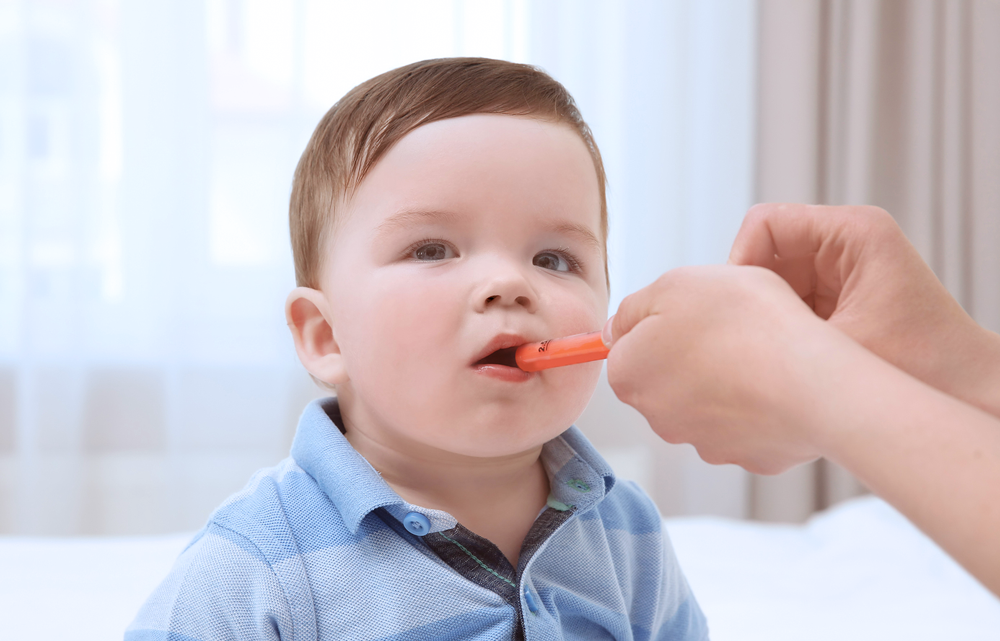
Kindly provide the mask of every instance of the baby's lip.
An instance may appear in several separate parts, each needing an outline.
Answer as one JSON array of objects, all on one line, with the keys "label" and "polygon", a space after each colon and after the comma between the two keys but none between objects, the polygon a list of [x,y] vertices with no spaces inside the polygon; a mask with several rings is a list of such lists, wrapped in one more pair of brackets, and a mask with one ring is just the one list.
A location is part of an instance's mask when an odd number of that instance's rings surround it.
[{"label": "baby's lip", "polygon": [[503,333],[496,336],[484,346],[484,347],[473,359],[471,365],[474,366],[487,357],[499,350],[519,346],[531,341],[518,334],[507,333]]}]

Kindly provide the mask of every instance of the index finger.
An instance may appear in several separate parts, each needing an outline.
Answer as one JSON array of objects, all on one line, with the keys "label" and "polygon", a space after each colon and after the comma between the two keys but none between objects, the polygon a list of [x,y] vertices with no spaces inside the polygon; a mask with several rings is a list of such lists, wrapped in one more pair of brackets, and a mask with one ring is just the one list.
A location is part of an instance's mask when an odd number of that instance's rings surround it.
[{"label": "index finger", "polygon": [[728,263],[766,267],[779,275],[825,319],[836,304],[840,292],[869,243],[877,243],[885,234],[899,232],[898,227],[887,212],[877,207],[865,206],[826,206],[778,203],[755,205],[748,213],[734,243]]},{"label": "index finger", "polygon": [[[829,236],[828,228],[830,209],[801,204],[783,203],[765,203],[756,205],[749,210],[735,239],[727,262],[736,265],[751,265],[774,269],[779,259],[792,260],[816,254]],[[819,209],[828,209],[820,213]]]}]

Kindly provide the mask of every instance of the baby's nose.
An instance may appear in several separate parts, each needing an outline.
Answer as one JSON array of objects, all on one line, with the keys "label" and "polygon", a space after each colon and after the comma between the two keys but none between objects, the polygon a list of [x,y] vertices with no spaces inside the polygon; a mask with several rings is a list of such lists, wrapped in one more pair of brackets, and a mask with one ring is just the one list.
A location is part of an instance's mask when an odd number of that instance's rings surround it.
[{"label": "baby's nose", "polygon": [[495,256],[483,258],[483,263],[476,266],[475,272],[481,278],[471,292],[472,296],[471,303],[478,312],[482,313],[489,309],[518,309],[533,312],[538,304],[538,297],[531,281],[530,269],[512,260]]},{"label": "baby's nose", "polygon": [[505,296],[498,294],[488,296],[485,300],[486,306],[499,305],[507,304],[509,301],[513,301],[513,304],[522,306],[530,310],[531,306],[531,299],[525,295],[511,295]]}]

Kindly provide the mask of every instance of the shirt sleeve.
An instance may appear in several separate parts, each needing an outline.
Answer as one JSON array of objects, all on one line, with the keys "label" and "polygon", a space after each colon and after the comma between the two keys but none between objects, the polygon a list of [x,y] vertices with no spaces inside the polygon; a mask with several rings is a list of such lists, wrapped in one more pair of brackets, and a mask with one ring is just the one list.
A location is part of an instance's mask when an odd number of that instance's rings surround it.
[{"label": "shirt sleeve", "polygon": [[125,641],[227,641],[292,639],[292,620],[287,598],[273,569],[258,548],[245,537],[217,524],[210,524],[180,556],[166,579],[155,589],[125,633]]},{"label": "shirt sleeve", "polygon": [[680,567],[667,532],[665,528],[661,528],[663,554],[662,559],[663,568],[662,577],[663,583],[659,592],[663,595],[670,595],[661,605],[661,621],[657,631],[651,638],[660,641],[708,641],[709,637],[707,621]]},{"label": "shirt sleeve", "polygon": [[620,520],[628,524],[624,529],[631,533],[629,553],[615,563],[629,567],[620,577],[634,636],[652,641],[705,641],[709,638],[707,623],[678,561],[660,513],[650,497],[633,481],[620,480],[614,489],[617,509],[621,511]]}]

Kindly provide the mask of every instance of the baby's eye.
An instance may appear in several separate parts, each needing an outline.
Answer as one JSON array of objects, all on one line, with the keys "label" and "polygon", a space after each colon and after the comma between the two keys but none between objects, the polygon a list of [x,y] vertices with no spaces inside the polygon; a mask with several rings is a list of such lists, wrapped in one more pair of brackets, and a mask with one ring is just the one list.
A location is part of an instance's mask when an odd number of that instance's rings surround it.
[{"label": "baby's eye", "polygon": [[444,243],[436,242],[431,242],[420,245],[412,251],[412,257],[419,261],[438,261],[454,257],[454,251],[449,246]]},{"label": "baby's eye", "polygon": [[563,272],[570,271],[572,267],[566,257],[556,252],[547,251],[537,254],[533,259],[533,265],[546,269]]}]

